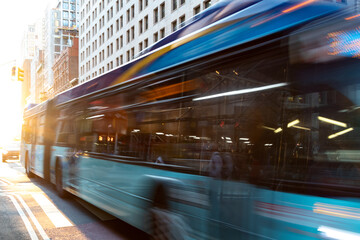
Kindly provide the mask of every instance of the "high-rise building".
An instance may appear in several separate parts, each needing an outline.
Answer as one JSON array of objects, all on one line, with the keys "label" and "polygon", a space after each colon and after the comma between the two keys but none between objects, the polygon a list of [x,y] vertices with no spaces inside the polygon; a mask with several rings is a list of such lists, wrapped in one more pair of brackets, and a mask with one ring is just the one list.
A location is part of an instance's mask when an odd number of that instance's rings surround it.
[{"label": "high-rise building", "polygon": [[53,66],[54,78],[54,85],[53,87],[55,95],[70,88],[71,87],[77,84],[78,80],[78,39],[74,38],[72,46],[67,48],[61,52],[60,57],[56,58],[55,62]]},{"label": "high-rise building", "polygon": [[38,34],[42,32],[41,31],[37,31],[36,33],[36,28],[35,24],[33,24],[27,26],[27,30],[24,32],[24,36],[22,40],[22,45],[21,49],[22,53],[21,54],[22,60],[27,59],[31,59],[34,57],[35,51],[35,46],[40,36],[40,38],[42,37]]},{"label": "high-rise building", "polygon": [[44,53],[44,77],[46,80],[44,84],[44,93],[48,99],[54,95],[53,83],[54,85],[54,76],[52,68],[55,62],[55,59],[60,56],[61,51],[72,45],[73,39],[77,37],[78,32],[77,27],[79,23],[79,10],[80,8],[78,2],[80,0],[58,0],[57,4],[55,8],[48,8],[46,12],[44,32],[44,40],[45,44]]},{"label": "high-rise building", "polygon": [[31,62],[35,55],[36,48],[42,47],[42,20],[40,19],[33,24],[28,25],[24,33],[21,45],[21,53],[18,65],[22,68],[24,72],[24,76],[22,86],[21,108],[24,108],[26,104],[30,102],[31,96],[31,84],[33,80],[31,70]]},{"label": "high-rise building", "polygon": [[31,91],[30,97],[28,101],[28,103],[40,103],[45,100],[44,80],[45,80],[43,72],[44,68],[44,51],[38,48],[36,48],[35,55],[32,61],[31,62],[31,82],[30,93]]},{"label": "high-rise building", "polygon": [[219,0],[137,0],[80,0],[81,4],[80,10],[79,45],[79,77],[80,83],[91,79],[123,64],[132,60],[139,52],[173,32],[186,21]]}]

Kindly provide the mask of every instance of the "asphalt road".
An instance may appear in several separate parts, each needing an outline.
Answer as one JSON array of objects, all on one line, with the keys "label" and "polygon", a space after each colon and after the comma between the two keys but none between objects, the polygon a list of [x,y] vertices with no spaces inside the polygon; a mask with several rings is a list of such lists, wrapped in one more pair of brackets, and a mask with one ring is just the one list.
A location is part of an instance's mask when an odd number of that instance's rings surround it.
[{"label": "asphalt road", "polygon": [[64,199],[59,198],[55,191],[54,186],[39,178],[28,179],[19,161],[7,161],[4,163],[0,163],[0,239],[10,240],[14,239],[25,240],[29,239],[33,240],[40,239],[77,239],[75,240],[90,239],[98,240],[104,239],[108,240],[117,239],[125,240],[134,239],[147,239],[146,235],[127,224],[86,203],[75,197],[71,197]]}]

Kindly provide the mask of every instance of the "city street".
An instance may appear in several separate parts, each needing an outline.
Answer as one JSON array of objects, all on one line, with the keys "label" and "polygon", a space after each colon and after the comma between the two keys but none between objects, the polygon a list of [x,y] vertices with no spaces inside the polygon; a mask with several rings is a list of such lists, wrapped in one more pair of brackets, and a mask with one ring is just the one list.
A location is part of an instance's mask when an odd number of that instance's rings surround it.
[{"label": "city street", "polygon": [[39,239],[124,239],[144,239],[146,236],[132,227],[94,207],[81,201],[73,196],[66,199],[62,199],[58,197],[52,185],[39,178],[28,179],[19,161],[12,161],[0,162],[0,239],[17,239],[21,240],[30,239],[34,240]]}]

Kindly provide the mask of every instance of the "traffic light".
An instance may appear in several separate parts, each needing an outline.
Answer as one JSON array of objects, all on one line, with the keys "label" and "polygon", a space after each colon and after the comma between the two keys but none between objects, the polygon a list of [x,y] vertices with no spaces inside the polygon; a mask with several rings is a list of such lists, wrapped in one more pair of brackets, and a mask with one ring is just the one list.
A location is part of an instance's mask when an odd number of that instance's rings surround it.
[{"label": "traffic light", "polygon": [[12,67],[12,71],[11,76],[14,77],[16,76],[16,67],[14,67],[16,66]]},{"label": "traffic light", "polygon": [[24,81],[24,70],[18,67],[18,78],[17,76],[18,81]]}]

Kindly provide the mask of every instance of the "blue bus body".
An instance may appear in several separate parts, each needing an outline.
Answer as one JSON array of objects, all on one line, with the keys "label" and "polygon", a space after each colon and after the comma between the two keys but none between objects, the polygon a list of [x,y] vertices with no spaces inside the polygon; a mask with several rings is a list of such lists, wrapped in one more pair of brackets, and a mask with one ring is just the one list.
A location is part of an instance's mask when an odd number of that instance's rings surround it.
[{"label": "blue bus body", "polygon": [[[356,119],[344,117],[339,113],[355,111],[360,103],[351,89],[357,86],[358,48],[349,53],[344,46],[338,46],[342,32],[331,23],[341,22],[345,32],[352,23],[347,20],[353,12],[344,11],[340,5],[319,1],[223,1],[193,19],[177,31],[144,51],[138,58],[127,64],[62,93],[50,100],[26,111],[22,148],[22,161],[29,176],[35,174],[57,185],[59,193],[69,192],[156,237],[157,228],[165,228],[170,237],[176,235],[181,239],[360,239],[360,208],[356,168],[358,161],[355,137],[345,134],[357,130]],[[324,126],[321,116],[327,114],[329,118],[335,116],[347,121],[346,129],[338,126]],[[262,63],[263,71],[250,76],[249,71],[258,67],[258,63]],[[323,57],[322,49],[324,45],[335,50]],[[272,65],[281,67],[266,78],[266,74],[272,70]],[[328,142],[335,138],[344,134],[345,139]],[[238,80],[220,84],[240,75]],[[263,93],[263,86],[268,86],[271,91]],[[325,35],[325,43],[314,43],[317,39],[322,40]],[[244,89],[249,91],[238,97]],[[266,79],[260,85],[258,79]],[[275,119],[282,124],[274,125]]]}]

